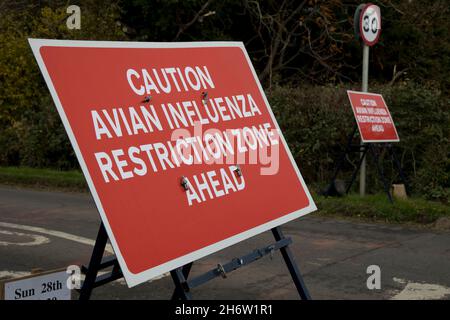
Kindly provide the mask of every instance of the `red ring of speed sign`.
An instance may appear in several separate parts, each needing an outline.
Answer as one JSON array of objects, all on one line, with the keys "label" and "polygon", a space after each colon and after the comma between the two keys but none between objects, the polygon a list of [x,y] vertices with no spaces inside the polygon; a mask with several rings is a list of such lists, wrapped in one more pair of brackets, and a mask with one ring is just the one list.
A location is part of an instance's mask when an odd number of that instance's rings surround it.
[{"label": "red ring of speed sign", "polygon": [[[359,24],[360,34],[362,39],[366,45],[371,46],[375,45],[378,41],[381,33],[381,12],[379,7],[370,3],[368,3],[361,11]],[[365,31],[363,19],[367,16],[367,25],[368,29]],[[369,10],[373,10],[372,14],[375,13],[374,18],[373,16],[371,20],[368,14]],[[369,33],[374,33],[374,37],[368,37]]]}]

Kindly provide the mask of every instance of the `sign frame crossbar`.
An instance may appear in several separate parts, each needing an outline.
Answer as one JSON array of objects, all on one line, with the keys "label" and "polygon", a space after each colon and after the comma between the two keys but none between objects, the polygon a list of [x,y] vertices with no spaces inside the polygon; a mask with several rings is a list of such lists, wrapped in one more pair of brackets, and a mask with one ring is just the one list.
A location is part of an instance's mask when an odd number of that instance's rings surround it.
[{"label": "sign frame crossbar", "polygon": [[[258,260],[268,255],[272,257],[275,251],[279,250],[291,276],[297,291],[302,300],[311,300],[311,297],[303,279],[302,275],[289,246],[292,244],[292,238],[284,236],[280,226],[270,229],[276,241],[262,248],[256,249],[249,253],[240,257],[234,259],[224,264],[219,264],[214,268],[202,274],[190,279],[188,278],[193,264],[192,262],[169,272],[171,276],[175,287],[172,295],[171,300],[189,300],[193,299],[191,289],[198,287],[218,277],[226,278],[227,274],[242,267]],[[124,277],[115,254],[104,257],[105,250],[108,240],[108,235],[102,222],[99,229],[93,251],[88,266],[83,266],[82,271],[85,275],[85,279],[79,292],[79,300],[89,300],[94,289],[98,287],[119,279]],[[98,275],[100,270],[111,268],[112,266],[112,270],[106,274]]]}]

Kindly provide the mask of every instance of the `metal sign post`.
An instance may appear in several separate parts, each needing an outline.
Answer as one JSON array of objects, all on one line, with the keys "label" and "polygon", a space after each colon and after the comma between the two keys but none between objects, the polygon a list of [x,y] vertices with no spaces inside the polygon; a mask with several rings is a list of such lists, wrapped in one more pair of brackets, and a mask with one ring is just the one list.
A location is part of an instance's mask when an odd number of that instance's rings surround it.
[{"label": "metal sign post", "polygon": [[[368,92],[368,84],[369,62],[369,51],[370,49],[368,45],[363,45],[363,52],[362,75],[362,92]],[[365,152],[361,151],[360,156],[362,158],[360,176],[360,184],[359,186],[360,196],[364,196],[366,191],[366,157],[364,157]],[[364,146],[361,140],[361,150],[363,150]]]},{"label": "metal sign post", "polygon": [[[368,90],[369,55],[370,46],[375,45],[378,41],[381,31],[381,12],[379,7],[370,3],[368,4],[362,4],[357,7],[354,18],[356,38],[361,38],[364,44],[363,49],[362,76],[362,92],[367,92]],[[359,186],[360,196],[364,196],[366,192],[366,160],[364,156],[364,145],[361,140],[361,150],[360,155],[361,159],[360,184]]]}]

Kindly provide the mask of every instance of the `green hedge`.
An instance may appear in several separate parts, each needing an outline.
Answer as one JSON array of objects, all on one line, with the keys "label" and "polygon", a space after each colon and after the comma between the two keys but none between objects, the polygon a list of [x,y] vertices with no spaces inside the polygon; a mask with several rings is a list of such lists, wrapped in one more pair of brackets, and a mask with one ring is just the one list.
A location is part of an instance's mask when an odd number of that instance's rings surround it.
[{"label": "green hedge", "polygon": [[[268,98],[293,154],[307,182],[317,190],[323,188],[331,177],[335,163],[346,143],[348,135],[354,126],[354,120],[346,94],[346,88],[330,86],[309,86],[295,88],[277,87],[268,92]],[[403,84],[392,87],[374,86],[370,91],[383,93],[397,126],[401,141],[395,148],[408,177],[413,191],[428,198],[447,202],[449,197],[450,183],[450,123],[449,98],[434,89],[425,88],[412,84]],[[78,168],[74,154],[49,95],[45,93],[41,100],[42,106],[27,110],[26,114],[11,125],[0,126],[0,166],[23,166],[69,170]],[[374,165],[369,158],[368,169],[368,191],[374,193],[383,189],[377,177]],[[393,184],[399,179],[387,154],[381,154],[387,176]],[[345,168],[341,178],[348,178],[357,159],[356,153]]]}]

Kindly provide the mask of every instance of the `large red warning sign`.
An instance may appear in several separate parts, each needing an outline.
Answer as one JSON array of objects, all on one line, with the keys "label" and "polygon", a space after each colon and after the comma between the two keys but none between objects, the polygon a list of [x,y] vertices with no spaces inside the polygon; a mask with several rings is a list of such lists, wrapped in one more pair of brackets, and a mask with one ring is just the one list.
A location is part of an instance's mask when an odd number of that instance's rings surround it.
[{"label": "large red warning sign", "polygon": [[128,285],[133,286],[255,235],[313,211],[316,207],[284,140],[242,43],[226,42],[186,43],[149,43],[66,41],[30,39],[30,44],[53,98],[84,173]]},{"label": "large red warning sign", "polygon": [[352,108],[359,130],[361,138],[363,143],[378,142],[398,142],[399,140],[395,125],[382,95],[378,94],[352,91],[347,91],[347,92]]}]

